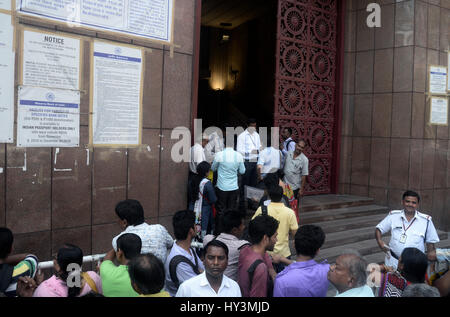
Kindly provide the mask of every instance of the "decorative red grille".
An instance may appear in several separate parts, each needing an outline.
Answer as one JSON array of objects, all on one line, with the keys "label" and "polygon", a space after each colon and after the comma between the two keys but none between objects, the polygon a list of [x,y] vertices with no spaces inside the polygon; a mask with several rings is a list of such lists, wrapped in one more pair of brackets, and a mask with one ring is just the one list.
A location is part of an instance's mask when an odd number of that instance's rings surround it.
[{"label": "decorative red grille", "polygon": [[331,169],[333,165],[333,145],[335,119],[337,44],[337,19],[338,13],[337,0],[278,0],[278,7],[277,54],[275,114],[275,126],[293,128],[295,139],[303,138],[308,141],[309,146],[305,152],[310,161],[308,182],[306,186],[306,194],[323,194],[331,192]]}]

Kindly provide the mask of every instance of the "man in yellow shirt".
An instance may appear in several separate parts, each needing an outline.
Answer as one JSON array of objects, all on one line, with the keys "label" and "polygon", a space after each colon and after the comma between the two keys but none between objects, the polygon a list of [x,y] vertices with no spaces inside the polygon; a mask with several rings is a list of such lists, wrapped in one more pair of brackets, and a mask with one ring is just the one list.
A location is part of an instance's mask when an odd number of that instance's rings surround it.
[{"label": "man in yellow shirt", "polygon": [[288,259],[291,255],[289,244],[289,239],[290,233],[293,237],[298,229],[298,225],[295,214],[293,210],[285,206],[281,200],[283,195],[283,189],[279,186],[274,186],[268,189],[268,193],[271,201],[268,204],[258,208],[255,213],[252,219],[261,214],[266,213],[279,221],[278,231],[277,229],[278,236],[278,240],[275,245],[274,250],[271,254],[272,256],[277,255],[287,259],[281,259],[281,263],[274,265],[276,271],[281,272],[284,268],[285,265],[291,263]]}]

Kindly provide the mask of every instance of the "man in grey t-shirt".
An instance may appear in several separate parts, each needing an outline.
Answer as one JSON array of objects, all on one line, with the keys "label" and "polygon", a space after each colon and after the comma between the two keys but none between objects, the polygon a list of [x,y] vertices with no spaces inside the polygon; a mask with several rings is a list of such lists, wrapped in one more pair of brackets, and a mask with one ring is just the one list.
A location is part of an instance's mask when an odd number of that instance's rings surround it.
[{"label": "man in grey t-shirt", "polygon": [[284,168],[284,182],[290,185],[294,193],[296,198],[298,198],[304,194],[304,187],[306,182],[306,178],[309,174],[308,170],[309,162],[308,158],[302,153],[306,147],[306,142],[302,139],[296,144],[295,151],[291,151],[287,154],[285,163]]}]

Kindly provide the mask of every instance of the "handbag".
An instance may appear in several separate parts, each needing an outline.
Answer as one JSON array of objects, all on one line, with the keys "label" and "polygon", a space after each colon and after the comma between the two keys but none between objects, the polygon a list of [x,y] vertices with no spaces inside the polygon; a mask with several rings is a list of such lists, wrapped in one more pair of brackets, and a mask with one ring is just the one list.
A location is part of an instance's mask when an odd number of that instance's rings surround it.
[{"label": "handbag", "polygon": [[211,205],[213,213],[213,217],[215,218],[216,216],[217,210],[216,212],[215,204],[211,204],[207,198],[208,197],[204,196],[201,192],[199,192],[203,199],[205,199],[207,203]]}]

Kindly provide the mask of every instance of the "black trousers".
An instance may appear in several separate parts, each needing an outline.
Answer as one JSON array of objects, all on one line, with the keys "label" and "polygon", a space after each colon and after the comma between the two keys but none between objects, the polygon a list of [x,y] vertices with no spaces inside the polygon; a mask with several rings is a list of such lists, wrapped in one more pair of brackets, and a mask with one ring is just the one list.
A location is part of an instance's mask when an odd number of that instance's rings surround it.
[{"label": "black trousers", "polygon": [[256,168],[257,166],[257,162],[253,162],[245,161],[244,164],[246,170],[244,174],[241,178],[240,190],[239,195],[239,209],[242,213],[246,214],[246,206],[245,201],[246,203],[244,188],[245,190],[245,185],[253,187],[256,187],[257,183],[257,172]]},{"label": "black trousers", "polygon": [[218,200],[216,205],[219,212],[222,213],[226,211],[227,210],[236,210],[238,206],[237,203],[238,196],[239,192],[239,190],[229,191],[222,191],[218,187],[216,191]]}]

